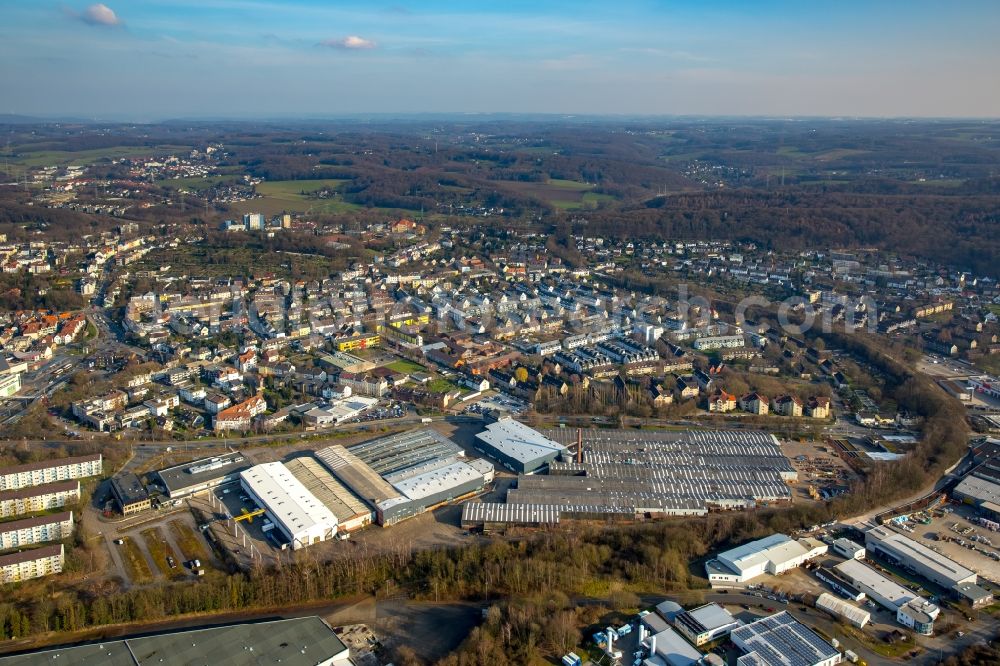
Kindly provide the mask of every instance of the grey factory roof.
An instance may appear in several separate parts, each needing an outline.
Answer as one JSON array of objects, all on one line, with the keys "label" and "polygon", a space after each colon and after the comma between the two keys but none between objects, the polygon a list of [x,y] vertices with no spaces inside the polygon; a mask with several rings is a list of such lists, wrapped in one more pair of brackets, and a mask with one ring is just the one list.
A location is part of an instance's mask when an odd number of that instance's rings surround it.
[{"label": "grey factory roof", "polygon": [[462,449],[445,436],[430,428],[425,428],[391,435],[348,447],[349,451],[359,459],[363,461],[379,475],[388,475],[435,460],[452,459],[463,454]]},{"label": "grey factory roof", "polygon": [[396,489],[411,500],[418,500],[468,484],[473,483],[483,484],[483,474],[464,462],[455,462],[450,464],[439,466],[435,468],[399,481],[393,484]]},{"label": "grey factory roof", "polygon": [[994,482],[988,479],[973,475],[965,477],[955,488],[954,492],[973,498],[980,502],[991,502],[996,504],[1000,504],[1000,484]]},{"label": "grey factory roof", "polygon": [[484,443],[501,453],[522,463],[530,463],[543,457],[559,453],[565,450],[565,446],[545,436],[539,432],[511,418],[504,418],[486,426],[486,430],[475,436]]},{"label": "grey factory roof", "polygon": [[358,516],[371,513],[371,509],[342,484],[316,460],[310,457],[301,457],[290,460],[285,466],[292,474],[296,478],[335,515],[339,523],[344,523]]},{"label": "grey factory roof", "polygon": [[252,464],[239,451],[197,460],[177,465],[160,470],[156,472],[171,495],[186,488],[203,484],[228,475],[238,476],[239,473],[251,468]]},{"label": "grey factory roof", "polygon": [[789,491],[785,483],[747,483],[730,481],[725,479],[713,481],[679,479],[658,481],[638,479],[632,480],[595,478],[587,476],[548,476],[519,477],[515,494],[534,492],[558,496],[579,493],[591,493],[604,496],[623,495],[673,498],[699,500],[703,503],[737,500],[758,500],[772,501],[790,498]]},{"label": "grey factory roof", "polygon": [[761,619],[733,630],[731,636],[749,651],[737,661],[738,666],[812,666],[837,656],[839,652],[810,629],[796,620],[788,613],[784,611],[774,615]]},{"label": "grey factory roof", "polygon": [[873,545],[890,553],[908,565],[919,565],[931,571],[953,585],[963,582],[975,582],[976,573],[942,554],[938,553],[915,541],[882,526],[870,529],[866,534],[866,545],[870,547]]},{"label": "grey factory roof", "polygon": [[286,666],[313,666],[335,656],[347,657],[347,648],[322,619],[313,616],[307,617],[191,630],[77,646],[65,647],[0,658],[0,666],[39,666],[56,663],[110,666],[177,666],[193,664],[211,664],[215,666],[238,666],[249,663],[280,663]]},{"label": "grey factory roof", "polygon": [[899,607],[916,598],[917,594],[893,581],[865,564],[857,560],[848,560],[835,566],[834,571],[844,577],[856,587],[864,591],[870,591],[882,598],[887,602]]},{"label": "grey factory roof", "polygon": [[670,627],[654,635],[656,639],[656,655],[665,661],[670,666],[689,666],[697,663],[704,655],[684,639],[684,638]]},{"label": "grey factory roof", "polygon": [[470,502],[463,505],[462,522],[476,522],[522,524],[558,524],[560,520],[560,512],[564,507],[556,505],[537,505]]},{"label": "grey factory roof", "polygon": [[316,457],[329,471],[355,494],[363,500],[375,506],[380,506],[386,503],[394,503],[406,500],[401,494],[365,463],[352,453],[340,445],[333,445],[316,451]]}]

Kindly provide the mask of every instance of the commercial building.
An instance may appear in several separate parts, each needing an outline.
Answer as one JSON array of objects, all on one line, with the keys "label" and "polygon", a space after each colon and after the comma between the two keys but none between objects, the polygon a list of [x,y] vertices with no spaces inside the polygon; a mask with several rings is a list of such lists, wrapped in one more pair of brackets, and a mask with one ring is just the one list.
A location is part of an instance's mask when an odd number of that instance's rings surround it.
[{"label": "commercial building", "polygon": [[50,541],[60,541],[71,536],[74,525],[73,512],[69,511],[55,514],[34,517],[8,522],[0,523],[0,550],[12,549]]},{"label": "commercial building", "polygon": [[[977,506],[981,506],[985,504],[1000,505],[1000,484],[990,478],[987,473],[979,473],[973,472],[962,480],[954,489],[952,493],[956,499]],[[1000,469],[995,473],[1000,477]]]},{"label": "commercial building", "polygon": [[240,474],[243,489],[263,508],[292,549],[299,549],[332,538],[337,530],[337,520],[333,513],[321,502],[279,461],[254,466]]},{"label": "commercial building", "polygon": [[977,583],[976,573],[964,567],[953,560],[907,537],[895,532],[884,526],[880,526],[867,531],[865,539],[867,549],[892,561],[920,576],[946,589],[950,589],[962,583]]},{"label": "commercial building", "polygon": [[788,612],[784,611],[735,629],[731,633],[732,642],[744,653],[736,662],[738,666],[832,666],[840,662],[842,657],[839,651],[809,628],[796,620]]},{"label": "commercial building", "polygon": [[734,617],[723,607],[718,604],[710,603],[695,609],[678,614],[673,621],[675,627],[697,647],[728,634],[742,623]]},{"label": "commercial building", "polygon": [[193,664],[214,664],[218,666],[252,663],[292,666],[350,666],[349,650],[328,625],[320,617],[313,616],[155,634],[141,637],[102,641],[89,644],[48,649],[14,656],[0,657],[0,666],[39,666],[64,663],[82,666],[143,666],[154,663],[163,666],[179,666]]},{"label": "commercial building", "polygon": [[514,526],[533,527],[543,527],[559,525],[561,513],[567,508],[562,505],[536,505],[472,502],[467,502],[462,507],[463,511],[461,521],[462,527],[468,529],[481,529],[488,531]]},{"label": "commercial building", "polygon": [[828,549],[827,545],[810,538],[794,540],[784,534],[774,534],[762,539],[756,540],[722,553],[705,564],[710,583],[714,586],[723,586],[743,583],[765,574],[777,575],[800,566],[806,562],[826,553]]},{"label": "commercial building", "polygon": [[16,490],[0,491],[0,518],[7,518],[34,512],[44,511],[65,506],[77,502],[80,497],[80,481],[72,480],[24,488]]},{"label": "commercial building", "polygon": [[855,587],[862,591],[876,603],[896,614],[899,623],[925,635],[933,634],[933,623],[940,611],[937,606],[921,598],[914,592],[896,583],[870,567],[856,560],[849,560],[836,566],[835,571]]},{"label": "commercial building", "polygon": [[68,480],[100,475],[103,471],[101,454],[90,455],[66,458],[6,467],[0,471],[0,491],[11,490]]},{"label": "commercial building", "polygon": [[662,631],[648,636],[647,643],[649,650],[649,657],[644,662],[644,666],[694,666],[705,656],[684,639],[679,633],[668,627]]},{"label": "commercial building", "polygon": [[566,447],[510,417],[505,417],[487,425],[485,430],[477,435],[474,446],[485,454],[494,458],[510,470],[520,474],[534,473],[554,460],[566,451]]},{"label": "commercial building", "polygon": [[379,475],[389,475],[432,462],[452,462],[465,455],[464,451],[450,439],[430,428],[422,428],[378,438],[350,446],[348,450]]},{"label": "commercial building", "polygon": [[[59,573],[63,570],[65,559],[64,548],[62,544],[56,544],[0,556],[0,584],[17,582]],[[0,663],[4,663],[1,658]]]},{"label": "commercial building", "polygon": [[414,515],[409,500],[398,491],[358,457],[340,445],[333,445],[316,451],[316,458],[345,486],[356,496],[360,498],[374,509],[378,525],[391,525]]},{"label": "commercial building", "polygon": [[337,520],[339,532],[351,532],[373,523],[375,519],[375,512],[328,471],[313,457],[299,457],[285,463],[286,468],[300,481],[305,488],[315,496],[333,513]]},{"label": "commercial building", "polygon": [[211,457],[204,458],[159,470],[155,473],[169,498],[176,499],[206,491],[221,485],[238,481],[240,473],[250,468],[251,464],[242,453],[237,451]]},{"label": "commercial building", "polygon": [[991,592],[976,584],[970,583],[962,583],[952,588],[951,592],[957,599],[976,609],[989,605],[993,602],[994,596]]},{"label": "commercial building", "polygon": [[840,555],[848,559],[864,560],[866,553],[865,548],[849,539],[841,537],[835,540],[832,545],[835,552]]},{"label": "commercial building", "polygon": [[865,592],[859,589],[836,571],[822,566],[815,570],[817,578],[824,582],[838,594],[846,599],[856,602],[860,602],[864,600],[866,596]]},{"label": "commercial building", "polygon": [[[492,465],[483,460],[477,460],[475,465],[461,461],[452,462],[436,461],[385,478],[400,492],[409,499],[415,513],[422,512],[442,504],[480,492],[485,488],[487,476],[492,477],[493,473]],[[484,464],[490,467],[484,468]]]},{"label": "commercial building", "polygon": [[111,479],[111,491],[123,515],[128,516],[151,508],[151,498],[147,490],[137,475],[129,472],[123,472]]},{"label": "commercial building", "polygon": [[837,617],[842,618],[854,626],[862,629],[871,619],[870,613],[852,604],[824,592],[817,598],[816,607],[826,611]]}]

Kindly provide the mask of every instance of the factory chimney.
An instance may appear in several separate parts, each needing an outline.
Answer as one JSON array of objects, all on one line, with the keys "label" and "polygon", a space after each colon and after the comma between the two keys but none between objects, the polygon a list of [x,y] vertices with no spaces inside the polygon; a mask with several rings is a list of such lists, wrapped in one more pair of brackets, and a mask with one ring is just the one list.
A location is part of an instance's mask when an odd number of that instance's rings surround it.
[{"label": "factory chimney", "polygon": [[582,429],[578,427],[577,434],[577,463],[582,465]]}]

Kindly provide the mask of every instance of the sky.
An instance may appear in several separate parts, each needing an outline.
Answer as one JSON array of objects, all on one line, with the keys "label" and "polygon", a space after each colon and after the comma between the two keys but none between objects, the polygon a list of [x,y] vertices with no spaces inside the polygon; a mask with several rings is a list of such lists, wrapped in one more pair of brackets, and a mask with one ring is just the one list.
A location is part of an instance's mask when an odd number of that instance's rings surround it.
[{"label": "sky", "polygon": [[108,0],[104,3],[37,0],[0,0],[0,113],[138,121],[184,118],[334,117],[347,114],[490,113],[806,116],[1000,117],[1000,2],[985,0],[712,1],[470,0],[466,1],[292,0]]}]

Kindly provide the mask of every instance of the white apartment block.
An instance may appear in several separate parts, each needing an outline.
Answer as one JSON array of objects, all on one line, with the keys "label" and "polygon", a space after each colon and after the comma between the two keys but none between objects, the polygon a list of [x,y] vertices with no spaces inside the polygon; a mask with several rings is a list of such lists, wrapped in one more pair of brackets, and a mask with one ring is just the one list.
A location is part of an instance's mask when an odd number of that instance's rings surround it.
[{"label": "white apartment block", "polygon": [[103,470],[102,463],[102,458],[100,454],[73,457],[14,466],[0,469],[0,491],[13,490],[55,482],[101,475]]},{"label": "white apartment block", "polygon": [[0,523],[0,550],[12,549],[50,541],[60,541],[67,538],[72,534],[74,522],[72,511],[55,514],[24,519],[4,523]]},{"label": "white apartment block", "polygon": [[62,544],[57,544],[0,556],[0,584],[12,583],[59,573],[63,570],[65,559],[64,548]]},{"label": "white apartment block", "polygon": [[65,506],[77,502],[80,497],[80,481],[72,480],[8,491],[0,491],[0,518],[7,518],[30,513],[44,511]]}]

